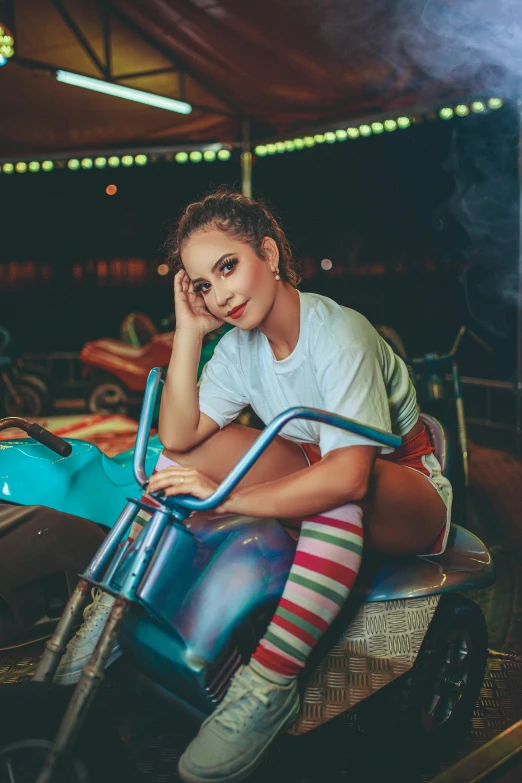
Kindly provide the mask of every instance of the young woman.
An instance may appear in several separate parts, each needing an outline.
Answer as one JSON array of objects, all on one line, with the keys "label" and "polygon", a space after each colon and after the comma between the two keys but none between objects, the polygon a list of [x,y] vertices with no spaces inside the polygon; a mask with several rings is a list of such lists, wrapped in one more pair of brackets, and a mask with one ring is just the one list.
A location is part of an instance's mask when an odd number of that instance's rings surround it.
[{"label": "young woman", "polygon": [[[188,783],[231,783],[249,776],[278,732],[290,726],[299,712],[297,679],[312,648],[339,613],[359,572],[363,543],[388,554],[439,554],[444,550],[449,526],[452,487],[442,475],[425,427],[419,419],[415,395],[406,367],[363,316],[325,297],[299,292],[290,247],[281,227],[264,205],[225,187],[186,208],[170,244],[171,257],[178,268],[174,282],[176,334],[162,399],[159,430],[164,450],[147,491],[208,497],[255,440],[259,432],[232,422],[248,403],[265,424],[291,406],[308,406],[328,410],[402,436],[403,446],[391,453],[364,438],[324,425],[296,420],[288,424],[218,511],[279,519],[283,524],[300,529],[295,558],[278,608],[250,663],[238,671],[222,704],[202,726],[180,760],[180,776]],[[221,339],[197,386],[196,375],[204,336],[225,322],[237,326]]]}]

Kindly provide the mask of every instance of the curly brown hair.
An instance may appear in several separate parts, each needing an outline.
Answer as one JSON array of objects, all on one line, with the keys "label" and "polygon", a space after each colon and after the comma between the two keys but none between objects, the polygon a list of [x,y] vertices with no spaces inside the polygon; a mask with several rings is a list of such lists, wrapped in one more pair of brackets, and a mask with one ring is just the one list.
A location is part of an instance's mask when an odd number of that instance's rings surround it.
[{"label": "curly brown hair", "polygon": [[184,211],[176,227],[168,237],[164,246],[169,263],[176,272],[182,267],[181,254],[182,245],[195,233],[210,228],[216,228],[250,245],[259,257],[263,258],[262,242],[265,237],[270,237],[276,242],[279,252],[279,272],[281,278],[293,286],[297,286],[301,278],[288,240],[277,219],[262,201],[253,199],[228,186],[222,186],[199,201],[189,204]]}]

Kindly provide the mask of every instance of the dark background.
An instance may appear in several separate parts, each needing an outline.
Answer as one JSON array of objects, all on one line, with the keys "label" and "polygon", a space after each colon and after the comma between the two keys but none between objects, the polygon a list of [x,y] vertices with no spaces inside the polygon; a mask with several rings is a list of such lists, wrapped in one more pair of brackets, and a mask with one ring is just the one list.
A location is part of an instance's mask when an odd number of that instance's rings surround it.
[{"label": "dark background", "polygon": [[[327,295],[366,314],[373,323],[386,323],[400,330],[410,355],[449,347],[460,323],[468,323],[496,349],[492,356],[486,355],[473,343],[467,342],[462,353],[463,372],[512,379],[515,365],[515,308],[518,249],[517,117],[515,107],[505,106],[501,110],[450,120],[424,120],[404,130],[258,159],[253,172],[254,195],[267,199],[279,215],[306,275],[299,288]],[[223,182],[241,187],[238,153],[229,163],[184,164],[162,161],[140,168],[1,175],[2,241],[0,245],[0,322],[10,329],[24,351],[78,350],[86,340],[117,335],[123,315],[136,309],[147,313],[157,323],[172,311],[171,275],[160,277],[156,270],[162,259],[161,243],[185,204]],[[138,274],[126,271],[128,258],[146,260],[146,268]],[[125,259],[100,275],[99,259]],[[333,261],[332,272],[321,271],[320,260],[326,257]],[[119,187],[116,196],[108,197],[104,190],[111,182]]]}]

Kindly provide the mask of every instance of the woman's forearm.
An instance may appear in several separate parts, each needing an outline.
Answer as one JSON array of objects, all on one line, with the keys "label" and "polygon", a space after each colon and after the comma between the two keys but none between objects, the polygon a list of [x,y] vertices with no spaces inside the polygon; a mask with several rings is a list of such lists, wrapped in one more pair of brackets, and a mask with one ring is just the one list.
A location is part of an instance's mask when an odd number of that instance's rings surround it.
[{"label": "woman's forearm", "polygon": [[293,518],[320,513],[347,503],[361,500],[367,492],[368,482],[374,458],[370,457],[365,465],[354,464],[349,454],[339,454],[329,460],[325,459],[312,466],[277,480],[255,485],[233,492],[227,505],[227,511],[257,517]]},{"label": "woman's forearm", "polygon": [[195,331],[182,329],[175,332],[172,352],[162,396],[159,420],[159,431],[160,439],[165,448],[176,451],[182,451],[190,447],[193,443],[200,419],[199,400],[197,384],[197,373],[202,347],[202,337]]}]

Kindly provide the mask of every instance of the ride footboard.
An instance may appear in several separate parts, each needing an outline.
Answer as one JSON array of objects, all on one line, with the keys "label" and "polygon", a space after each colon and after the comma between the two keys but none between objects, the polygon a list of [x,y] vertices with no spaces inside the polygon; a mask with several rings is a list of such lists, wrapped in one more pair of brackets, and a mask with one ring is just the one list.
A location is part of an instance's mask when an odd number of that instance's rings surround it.
[{"label": "ride footboard", "polygon": [[331,649],[307,681],[303,695],[300,716],[288,733],[295,735],[301,735],[341,714],[406,672],[411,668],[419,651],[440,599],[441,595],[429,595],[417,598],[364,603],[353,618],[336,645]]}]

